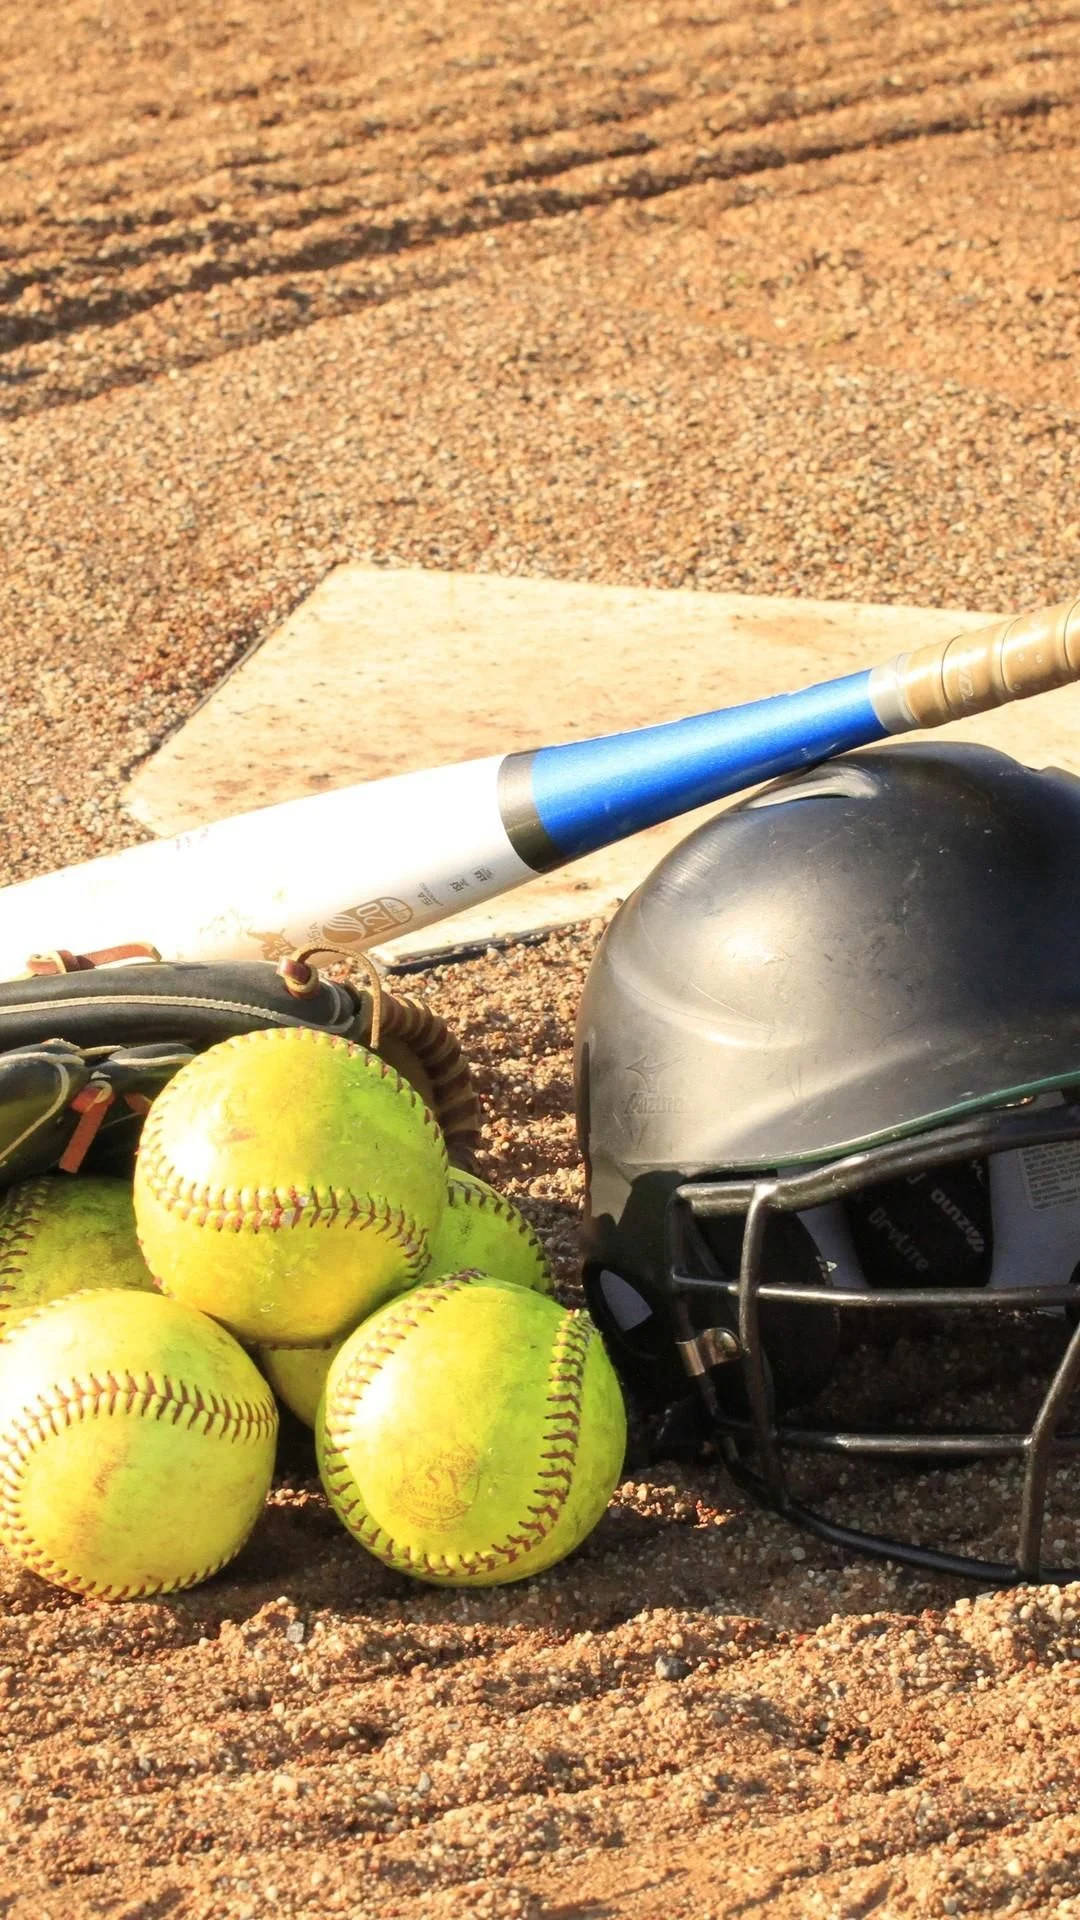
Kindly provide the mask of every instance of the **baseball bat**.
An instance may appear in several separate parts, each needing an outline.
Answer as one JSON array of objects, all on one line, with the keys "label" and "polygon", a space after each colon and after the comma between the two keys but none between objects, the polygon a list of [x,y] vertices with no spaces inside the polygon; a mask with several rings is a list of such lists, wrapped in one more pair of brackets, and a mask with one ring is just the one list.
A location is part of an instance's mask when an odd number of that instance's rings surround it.
[{"label": "baseball bat", "polygon": [[385,778],[283,802],[0,889],[0,978],[24,972],[30,956],[60,948],[87,953],[126,941],[147,941],[172,960],[278,959],[297,947],[362,949],[451,916],[587,853],[757,783],[897,734],[944,723],[1080,679],[1080,606],[1077,600],[918,648],[875,667],[795,691],[651,727]]}]

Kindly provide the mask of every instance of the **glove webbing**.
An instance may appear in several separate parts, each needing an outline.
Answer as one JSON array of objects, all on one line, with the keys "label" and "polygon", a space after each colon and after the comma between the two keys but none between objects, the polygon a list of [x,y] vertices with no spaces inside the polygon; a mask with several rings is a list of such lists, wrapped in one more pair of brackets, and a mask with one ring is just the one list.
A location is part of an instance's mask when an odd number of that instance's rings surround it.
[{"label": "glove webbing", "polygon": [[450,1162],[471,1171],[481,1130],[481,1112],[468,1065],[458,1041],[444,1021],[422,1002],[409,996],[396,996],[381,988],[381,1035],[399,1039],[415,1056],[427,1074],[432,1087],[436,1116],[444,1133]]}]

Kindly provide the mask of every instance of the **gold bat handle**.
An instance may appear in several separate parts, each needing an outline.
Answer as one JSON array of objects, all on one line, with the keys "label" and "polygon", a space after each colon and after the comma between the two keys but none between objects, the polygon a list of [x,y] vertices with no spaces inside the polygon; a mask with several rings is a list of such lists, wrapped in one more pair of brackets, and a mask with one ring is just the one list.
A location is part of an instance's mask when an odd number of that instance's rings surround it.
[{"label": "gold bat handle", "polygon": [[930,728],[1080,680],[1080,599],[1006,619],[1002,622],[913,650],[893,660],[872,692],[875,705],[891,731]]}]

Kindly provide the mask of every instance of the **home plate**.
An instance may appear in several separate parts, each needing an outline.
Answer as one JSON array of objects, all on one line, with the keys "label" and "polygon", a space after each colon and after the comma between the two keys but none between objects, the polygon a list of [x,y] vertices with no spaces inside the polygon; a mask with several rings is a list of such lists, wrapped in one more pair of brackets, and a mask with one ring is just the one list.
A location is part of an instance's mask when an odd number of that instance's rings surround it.
[{"label": "home plate", "polygon": [[[792,690],[874,665],[911,648],[1001,619],[999,612],[582,585],[547,580],[341,566],[237,667],[131,781],[124,798],[131,815],[163,837],[227,815],[382,776],[643,727]],[[634,836],[477,907],[382,945],[376,952],[386,962],[609,914],[672,845],[716,808],[711,806]],[[1080,772],[1080,686],[938,729],[938,737],[985,741],[1036,765],[1057,764]],[[343,897],[348,896],[348,847],[342,849]]]}]

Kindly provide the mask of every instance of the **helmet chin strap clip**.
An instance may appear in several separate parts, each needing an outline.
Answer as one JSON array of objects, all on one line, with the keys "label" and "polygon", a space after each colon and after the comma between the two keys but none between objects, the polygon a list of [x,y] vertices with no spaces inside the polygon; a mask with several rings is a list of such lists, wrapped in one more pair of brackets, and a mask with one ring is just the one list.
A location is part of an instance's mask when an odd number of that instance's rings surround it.
[{"label": "helmet chin strap clip", "polygon": [[697,1379],[708,1374],[713,1367],[736,1360],[741,1352],[739,1340],[732,1330],[721,1327],[711,1327],[687,1338],[679,1339],[675,1343],[688,1376]]},{"label": "helmet chin strap clip", "polygon": [[[720,1365],[729,1364],[741,1357],[742,1349],[736,1334],[728,1327],[710,1327],[696,1334],[688,1332],[686,1336],[676,1340],[675,1344],[689,1379],[693,1380],[709,1418],[714,1421],[719,1418],[719,1402],[711,1370]],[[682,1302],[679,1316],[685,1326],[689,1327],[689,1317]]]}]

